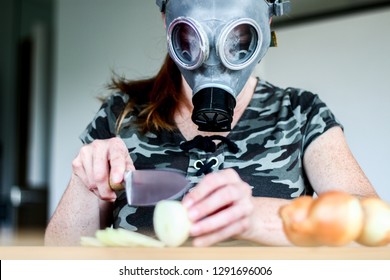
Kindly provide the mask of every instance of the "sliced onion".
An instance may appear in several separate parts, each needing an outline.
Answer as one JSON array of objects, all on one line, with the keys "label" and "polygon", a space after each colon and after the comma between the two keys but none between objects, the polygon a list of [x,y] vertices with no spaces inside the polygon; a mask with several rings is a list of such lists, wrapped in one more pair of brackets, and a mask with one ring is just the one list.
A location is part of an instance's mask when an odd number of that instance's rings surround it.
[{"label": "sliced onion", "polygon": [[80,240],[80,245],[84,246],[93,247],[163,247],[166,245],[160,241],[146,235],[128,230],[119,228],[118,229],[110,228],[105,229],[97,230],[94,237],[90,236],[82,236]]}]

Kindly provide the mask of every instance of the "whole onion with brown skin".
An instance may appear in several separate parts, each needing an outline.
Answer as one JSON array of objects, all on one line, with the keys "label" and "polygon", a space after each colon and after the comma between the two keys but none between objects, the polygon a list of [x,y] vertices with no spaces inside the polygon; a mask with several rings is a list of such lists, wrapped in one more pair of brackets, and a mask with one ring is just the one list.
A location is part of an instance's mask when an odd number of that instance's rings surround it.
[{"label": "whole onion with brown skin", "polygon": [[360,201],[364,212],[364,225],[360,235],[356,241],[361,244],[367,246],[382,246],[386,245],[390,243],[390,205],[378,198],[364,198]]},{"label": "whole onion with brown skin", "polygon": [[293,200],[291,204],[282,207],[279,213],[283,221],[283,227],[286,234],[288,238],[294,245],[301,246],[316,246],[320,245],[315,239],[312,235],[312,233],[302,232],[300,225],[308,218],[309,210],[311,205],[313,201],[313,198],[309,196],[302,196]]},{"label": "whole onion with brown skin", "polygon": [[322,245],[335,246],[340,246],[345,245],[357,239],[363,227],[363,210],[361,205],[359,199],[347,193],[339,191],[330,191],[325,193],[321,194],[317,198],[310,201],[306,198],[298,198],[290,204],[281,208],[279,213],[282,219],[286,235],[293,244],[300,246],[318,246]]}]

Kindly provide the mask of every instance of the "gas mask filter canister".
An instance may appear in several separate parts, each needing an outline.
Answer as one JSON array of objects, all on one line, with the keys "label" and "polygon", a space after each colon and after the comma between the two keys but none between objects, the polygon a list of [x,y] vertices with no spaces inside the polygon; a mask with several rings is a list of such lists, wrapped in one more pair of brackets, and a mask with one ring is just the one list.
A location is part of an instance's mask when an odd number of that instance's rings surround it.
[{"label": "gas mask filter canister", "polygon": [[255,67],[260,61],[270,46],[270,18],[274,15],[282,15],[288,7],[289,2],[284,2],[277,0],[272,3],[264,0],[171,0],[167,1],[156,0],[157,4],[166,17],[168,49],[170,55],[180,70],[193,92],[192,100],[194,107],[192,114],[192,121],[198,125],[198,129],[202,131],[231,131],[231,124],[236,103],[236,98],[243,88]]}]

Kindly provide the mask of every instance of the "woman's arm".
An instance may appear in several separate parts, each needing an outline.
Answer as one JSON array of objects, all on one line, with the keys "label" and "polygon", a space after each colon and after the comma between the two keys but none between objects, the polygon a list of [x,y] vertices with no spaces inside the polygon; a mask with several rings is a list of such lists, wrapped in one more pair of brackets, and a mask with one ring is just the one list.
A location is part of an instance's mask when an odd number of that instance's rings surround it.
[{"label": "woman's arm", "polygon": [[333,127],[317,138],[308,146],[304,156],[304,167],[309,180],[314,189],[317,194],[332,190],[337,190],[344,191],[359,197],[377,196],[376,192],[352,154],[345,139],[344,134],[340,127]]},{"label": "woman's arm", "polygon": [[111,223],[113,201],[117,198],[115,192],[111,189],[110,184],[120,184],[123,180],[123,176],[126,170],[135,170],[126,146],[121,138],[112,138],[104,140],[96,140],[90,144],[83,146],[78,155],[74,160],[72,165],[73,171],[70,182],[63,196],[46,229],[45,238],[45,244],[63,246],[80,244],[80,236],[91,236],[99,229],[109,226]]},{"label": "woman's arm", "polygon": [[[310,182],[315,192],[318,194],[333,190],[343,191],[359,197],[378,197],[377,193],[360,167],[347,144],[344,134],[340,127],[333,127],[313,141],[308,147],[304,156],[304,168]],[[268,245],[285,245],[289,243],[283,231],[282,223],[278,213],[280,207],[285,204],[292,201],[270,198],[254,198],[254,211],[252,215],[252,229],[247,232],[241,237]]]},{"label": "woman's arm", "polygon": [[112,215],[112,202],[109,202],[101,200],[83,184],[79,177],[73,175],[69,184],[46,229],[45,236],[45,245],[52,246],[65,246],[80,245],[80,236],[93,236],[97,230],[108,226],[110,223],[109,219]]},{"label": "woman's arm", "polygon": [[[183,201],[189,212],[189,216],[193,223],[191,233],[194,237],[194,246],[208,246],[232,237],[243,239],[266,245],[282,246],[290,244],[285,235],[279,212],[280,207],[292,201],[275,198],[252,197],[249,190],[249,186],[232,170],[224,170],[216,173],[209,174],[198,184],[196,188],[185,197]],[[311,143],[305,152],[304,161],[305,170],[316,193],[320,194],[327,191],[336,190],[347,192],[360,197],[377,196],[376,192],[354,158],[345,140],[342,130],[338,126],[330,129]]]}]

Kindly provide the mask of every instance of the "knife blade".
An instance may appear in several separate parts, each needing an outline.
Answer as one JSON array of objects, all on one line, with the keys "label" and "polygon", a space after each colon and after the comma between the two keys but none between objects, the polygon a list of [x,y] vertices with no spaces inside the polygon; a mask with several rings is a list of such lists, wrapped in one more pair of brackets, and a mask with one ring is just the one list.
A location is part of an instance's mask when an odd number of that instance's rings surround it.
[{"label": "knife blade", "polygon": [[126,172],[124,178],[124,186],[127,198],[128,204],[134,206],[153,206],[158,202],[162,200],[172,199],[172,200],[180,198],[190,188],[190,181],[182,174],[175,170],[163,169],[154,169],[152,170],[138,170]]}]

